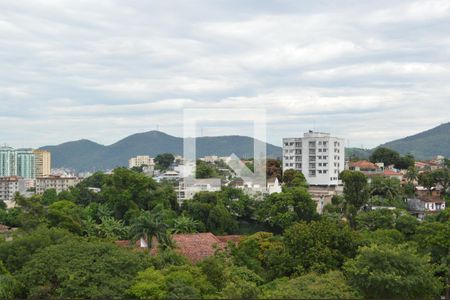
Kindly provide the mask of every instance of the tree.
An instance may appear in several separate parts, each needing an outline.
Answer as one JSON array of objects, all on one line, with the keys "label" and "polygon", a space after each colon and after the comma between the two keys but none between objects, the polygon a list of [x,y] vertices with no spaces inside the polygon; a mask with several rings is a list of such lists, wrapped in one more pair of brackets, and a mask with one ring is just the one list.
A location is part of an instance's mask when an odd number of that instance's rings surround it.
[{"label": "tree", "polygon": [[167,170],[174,161],[175,159],[174,155],[170,153],[164,153],[156,156],[154,160],[156,164],[155,168],[161,170]]},{"label": "tree", "polygon": [[149,266],[148,256],[143,253],[129,251],[107,242],[76,240],[78,241],[69,241],[61,244],[50,246],[35,253],[30,260],[20,271],[17,275],[24,287],[24,294],[30,298],[125,298],[125,291],[130,287],[132,280],[138,272]]},{"label": "tree", "polygon": [[373,176],[370,185],[370,196],[379,196],[390,199],[393,199],[401,195],[401,186],[400,181],[396,178],[390,178],[382,176]]},{"label": "tree", "polygon": [[296,265],[299,273],[310,271],[323,272],[341,267],[345,260],[355,256],[358,244],[355,234],[348,226],[329,220],[307,222],[301,221],[288,228],[283,234],[286,247],[293,260],[294,265]]},{"label": "tree", "polygon": [[261,202],[257,213],[259,221],[266,223],[278,231],[281,231],[299,220],[312,220],[317,218],[316,203],[312,200],[310,195],[305,188],[297,187],[295,188],[290,188],[280,193],[275,193],[266,197],[262,203]]},{"label": "tree", "polygon": [[58,200],[58,198],[57,193],[55,189],[49,189],[45,190],[42,196],[42,203],[46,205],[50,205]]},{"label": "tree", "polygon": [[286,278],[281,278],[262,286],[262,299],[357,299],[361,298],[358,292],[347,283],[345,278],[341,272],[337,271],[330,271],[329,273],[323,274],[310,273],[302,276],[290,279]]},{"label": "tree", "polygon": [[408,167],[407,171],[405,175],[405,176],[408,181],[408,182],[413,183],[415,181],[417,181],[419,173],[418,172],[417,168],[413,165],[413,166]]},{"label": "tree", "polygon": [[442,187],[442,194],[445,195],[450,186],[450,170],[445,168],[441,168],[441,169],[434,170],[432,173],[433,179],[434,177],[434,182]]},{"label": "tree", "polygon": [[124,225],[124,224],[123,220],[118,220],[112,217],[106,216],[104,216],[100,218],[101,223],[96,226],[97,230],[97,234],[99,237],[115,239],[122,239],[127,237],[128,235],[128,227]]},{"label": "tree", "polygon": [[59,244],[74,238],[74,236],[66,230],[55,228],[39,227],[25,235],[15,237],[12,241],[5,243],[0,243],[0,261],[2,261],[10,272],[14,274],[24,266],[31,258],[35,252],[55,244]]},{"label": "tree", "polygon": [[133,284],[128,291],[131,296],[143,299],[195,299],[208,298],[215,294],[216,290],[208,281],[206,277],[202,272],[200,268],[195,266],[184,265],[182,266],[173,266],[160,270],[156,270],[153,268],[149,268],[144,271],[139,273]]},{"label": "tree", "polygon": [[55,202],[48,207],[48,211],[47,218],[51,226],[63,228],[68,230],[74,233],[80,234],[82,232],[81,225],[81,215],[82,213],[81,208],[74,203],[66,200],[64,200]]},{"label": "tree", "polygon": [[152,246],[152,239],[154,235],[160,243],[166,242],[166,237],[167,233],[168,225],[163,222],[161,214],[153,214],[147,211],[142,211],[138,217],[133,220],[130,229],[130,233],[133,237],[133,240],[138,240],[142,238],[146,242],[148,247],[151,248]]},{"label": "tree", "polygon": [[412,154],[408,154],[405,156],[400,157],[398,161],[395,164],[395,168],[404,170],[414,166],[415,162],[414,156],[410,155]]},{"label": "tree", "polygon": [[297,170],[291,169],[289,169],[283,172],[283,182],[285,186],[290,187],[299,187],[299,186],[303,187],[307,187],[307,183],[306,179],[303,174],[303,173]]},{"label": "tree", "polygon": [[219,174],[217,170],[213,165],[203,161],[199,160],[198,159],[196,166],[196,178],[215,178],[219,177]]},{"label": "tree", "polygon": [[429,257],[418,255],[415,250],[404,245],[397,246],[373,244],[369,246],[360,248],[359,253],[355,258],[345,263],[344,267],[344,271],[351,285],[360,290],[365,298],[396,299],[412,299],[425,298],[429,299],[437,297],[441,288],[439,280],[433,276],[433,271],[432,266],[428,263]]},{"label": "tree", "polygon": [[425,173],[420,173],[418,176],[418,184],[422,186],[429,190],[430,194],[432,189],[436,184],[435,177],[434,177],[432,172],[423,172]]},{"label": "tree", "polygon": [[385,166],[393,165],[397,164],[400,159],[400,157],[399,153],[393,150],[387,148],[381,147],[379,147],[375,149],[375,151],[371,154],[370,158],[369,158],[371,162],[376,163],[380,162],[384,163]]},{"label": "tree", "polygon": [[270,178],[277,177],[280,182],[282,181],[282,172],[281,161],[277,159],[267,159],[266,164],[266,174],[267,178]]},{"label": "tree", "polygon": [[191,218],[191,217],[185,215],[181,215],[181,216],[174,220],[173,230],[172,228],[173,233],[194,233],[198,232],[198,228],[200,227],[200,222]]},{"label": "tree", "polygon": [[364,174],[360,172],[350,171],[347,170],[342,172],[340,176],[344,184],[345,211],[345,213],[349,220],[352,227],[356,225],[354,220],[358,210],[365,204],[367,203],[369,196],[369,187],[367,182],[367,178]]}]

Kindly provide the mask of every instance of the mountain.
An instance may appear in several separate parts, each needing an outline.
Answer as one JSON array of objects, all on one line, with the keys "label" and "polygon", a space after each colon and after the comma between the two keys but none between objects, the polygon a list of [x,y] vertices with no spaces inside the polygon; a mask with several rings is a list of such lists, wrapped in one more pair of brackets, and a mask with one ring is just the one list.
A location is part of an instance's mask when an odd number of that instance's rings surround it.
[{"label": "mountain", "polygon": [[[128,158],[138,155],[149,155],[153,157],[159,154],[168,152],[177,155],[182,155],[183,151],[183,138],[172,136],[159,131],[148,131],[150,132],[139,133],[131,135],[109,146],[104,146],[88,140],[82,140],[69,142],[54,146],[46,146],[39,148],[52,152],[52,167],[57,168],[70,168],[79,171],[90,171],[111,169],[118,166],[128,166]],[[240,157],[251,157],[253,154],[253,138],[245,136],[236,136],[199,137],[196,141],[197,158],[208,155],[228,156],[233,153]],[[267,156],[275,158],[281,156],[282,150],[281,148],[271,144],[267,144]]]},{"label": "mountain", "polygon": [[450,157],[450,122],[448,122],[426,131],[410,136],[380,145],[382,147],[389,148],[403,154],[411,153],[417,159],[430,159],[438,155],[442,155],[446,157]]}]

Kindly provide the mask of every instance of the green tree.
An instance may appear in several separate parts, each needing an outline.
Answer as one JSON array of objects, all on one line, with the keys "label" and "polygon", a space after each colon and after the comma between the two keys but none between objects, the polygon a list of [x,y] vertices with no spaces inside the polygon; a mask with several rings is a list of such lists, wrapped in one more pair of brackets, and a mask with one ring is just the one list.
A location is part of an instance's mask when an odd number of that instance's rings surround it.
[{"label": "green tree", "polygon": [[407,155],[400,157],[399,160],[395,163],[395,167],[398,169],[400,169],[404,170],[414,166],[415,162],[414,156],[410,155],[412,154],[407,154]]},{"label": "green tree", "polygon": [[307,183],[306,179],[303,174],[303,173],[297,170],[291,169],[289,169],[283,172],[283,182],[285,186],[290,187],[307,187]]},{"label": "green tree", "polygon": [[311,271],[324,272],[341,267],[345,260],[355,256],[358,245],[358,241],[356,235],[348,226],[329,220],[307,222],[301,221],[288,228],[284,233],[284,240],[288,251],[292,258],[294,264],[297,265],[298,272]]},{"label": "green tree", "polygon": [[412,182],[417,181],[419,173],[416,167],[414,165],[409,167],[408,168],[406,173],[405,176],[408,181],[408,182]]},{"label": "green tree", "polygon": [[180,216],[174,220],[173,228],[172,229],[173,233],[194,233],[198,232],[198,228],[200,227],[200,222],[191,218],[191,217],[184,215]]},{"label": "green tree", "polygon": [[396,178],[390,178],[382,176],[373,176],[370,185],[370,196],[379,196],[390,199],[393,199],[401,195],[402,192],[401,187],[400,180]]},{"label": "green tree", "polygon": [[345,213],[350,222],[351,226],[354,227],[355,225],[355,219],[357,212],[363,205],[367,203],[369,196],[369,187],[367,182],[367,178],[364,174],[360,172],[350,171],[343,171],[340,176],[344,184],[345,211]]},{"label": "green tree", "polygon": [[385,166],[392,165],[394,165],[398,163],[400,159],[400,157],[399,153],[393,150],[387,148],[381,147],[379,147],[375,149],[375,150],[371,155],[369,159],[370,159],[370,161],[374,163],[383,162]]},{"label": "green tree", "polygon": [[167,170],[174,161],[175,159],[174,155],[170,153],[164,153],[156,156],[154,160],[156,164],[155,168],[161,170]]},{"label": "green tree", "polygon": [[39,227],[27,234],[14,237],[13,241],[2,243],[0,243],[0,261],[3,261],[7,269],[14,274],[21,269],[24,264],[30,260],[33,254],[41,249],[43,249],[52,245],[61,243],[74,238],[74,236],[66,230],[55,228]]},{"label": "green tree", "polygon": [[450,186],[450,169],[442,168],[440,169],[434,170],[432,173],[433,179],[434,177],[434,182],[442,187],[442,194],[445,195]]},{"label": "green tree", "polygon": [[48,211],[47,218],[51,226],[63,228],[75,233],[81,234],[82,230],[82,225],[81,216],[82,212],[81,208],[74,203],[66,200],[65,200],[55,202],[48,207]]},{"label": "green tree", "polygon": [[219,175],[218,171],[212,164],[199,160],[197,160],[196,167],[196,178],[215,178],[219,177]]},{"label": "green tree", "polygon": [[433,187],[434,188],[436,184],[436,182],[435,178],[432,173],[433,172],[423,172],[425,173],[420,173],[418,176],[418,184],[424,187],[429,190],[430,194]]},{"label": "green tree", "polygon": [[128,294],[134,298],[145,299],[163,299],[167,298],[166,278],[161,271],[157,270],[152,267],[138,273],[137,277],[136,277],[132,286],[128,289]]},{"label": "green tree", "polygon": [[48,205],[52,204],[58,200],[58,196],[56,190],[54,189],[48,189],[46,190],[45,190],[42,196],[42,203],[46,205]]},{"label": "green tree", "polygon": [[360,299],[361,297],[357,290],[348,285],[345,278],[341,272],[337,271],[330,271],[329,273],[323,274],[310,273],[302,276],[290,279],[286,278],[281,278],[262,286],[263,299]]},{"label": "green tree", "polygon": [[17,276],[24,287],[24,294],[30,298],[122,298],[138,271],[145,269],[150,264],[144,253],[133,252],[119,247],[111,243],[79,240],[77,241],[69,241],[61,244],[50,246],[35,253],[32,258],[20,271]]},{"label": "green tree", "polygon": [[433,276],[433,271],[432,267],[428,262],[429,258],[425,256],[420,256],[413,249],[403,245],[398,246],[373,244],[367,247],[360,248],[359,253],[356,258],[345,263],[344,268],[345,273],[351,285],[360,290],[365,298],[396,299],[429,299],[436,298],[439,294],[441,287],[439,280]]},{"label": "green tree", "polygon": [[295,188],[290,188],[280,193],[275,193],[266,197],[262,203],[261,202],[257,213],[259,221],[266,223],[278,231],[280,231],[300,220],[313,220],[317,218],[316,203],[312,200],[310,195],[305,188],[297,187]]},{"label": "green tree", "polygon": [[147,245],[150,249],[152,246],[152,238],[156,237],[159,243],[165,243],[168,229],[168,225],[164,222],[161,214],[153,214],[147,211],[142,211],[138,217],[133,220],[130,229],[130,233],[133,237],[133,240],[137,240],[141,239],[141,238],[147,242]]}]

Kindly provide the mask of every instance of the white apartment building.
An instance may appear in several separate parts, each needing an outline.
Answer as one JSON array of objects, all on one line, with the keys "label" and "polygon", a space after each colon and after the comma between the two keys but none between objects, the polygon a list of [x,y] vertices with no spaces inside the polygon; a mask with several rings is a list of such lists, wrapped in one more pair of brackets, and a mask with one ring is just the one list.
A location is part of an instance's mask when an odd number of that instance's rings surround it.
[{"label": "white apartment building", "polygon": [[178,188],[176,189],[178,202],[181,203],[184,201],[193,199],[196,193],[204,191],[212,192],[221,191],[221,180],[218,178],[196,179],[191,178],[186,180],[188,180],[188,185],[185,179],[180,180],[178,183]]},{"label": "white apartment building", "polygon": [[36,194],[43,194],[45,190],[50,189],[55,189],[57,193],[67,190],[71,187],[76,185],[77,184],[81,181],[81,179],[77,177],[68,177],[52,176],[49,176],[45,177],[40,177],[36,178]]},{"label": "white apartment building", "polygon": [[301,138],[283,138],[283,171],[290,169],[294,169],[302,172],[310,185],[322,185],[327,186],[340,184],[339,175],[344,169],[345,165],[345,156],[344,139],[335,137],[331,137],[329,133],[324,133],[309,131]]},{"label": "white apartment building", "polygon": [[154,166],[154,160],[152,157],[145,155],[138,155],[140,156],[133,157],[129,159],[129,168],[145,166]]}]

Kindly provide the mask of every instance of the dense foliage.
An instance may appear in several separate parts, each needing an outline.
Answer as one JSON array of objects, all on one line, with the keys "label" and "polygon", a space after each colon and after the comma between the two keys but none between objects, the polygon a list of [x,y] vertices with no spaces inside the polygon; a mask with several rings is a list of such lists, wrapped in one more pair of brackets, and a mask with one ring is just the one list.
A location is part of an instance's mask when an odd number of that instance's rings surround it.
[{"label": "dense foliage", "polygon": [[[405,210],[406,189],[399,181],[375,176],[370,183],[363,173],[346,171],[340,175],[345,185],[343,195],[334,197],[331,204],[326,205],[322,215],[318,215],[303,174],[293,171],[285,172],[281,178],[276,161],[272,163],[271,173],[284,181],[282,192],[262,197],[249,196],[241,190],[227,187],[217,192],[199,192],[193,199],[178,205],[173,185],[169,182],[158,183],[139,172],[118,167],[111,175],[96,173],[68,191],[57,194],[53,189],[28,198],[17,195],[15,199],[19,207],[10,210],[0,207],[0,223],[19,228],[15,232],[0,239],[0,298],[138,298],[142,299],[203,298],[330,298],[356,299],[361,298],[437,298],[444,293],[448,273],[450,241],[450,213],[449,208],[420,222]],[[244,235],[238,244],[231,243],[212,256],[196,264],[178,255],[171,237],[174,233],[212,232],[217,235],[236,234]],[[158,244],[158,255],[146,249],[118,246],[115,241],[125,239],[138,243],[142,237],[146,240],[149,248]],[[433,172],[434,183],[445,184],[447,178],[444,171]],[[163,170],[172,159],[162,157],[158,163]],[[209,176],[209,165],[201,163],[205,168],[200,171]]]}]

